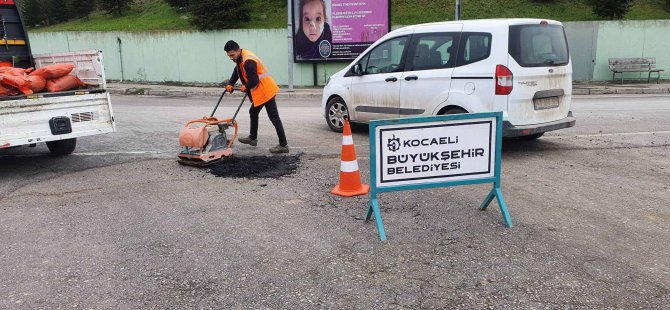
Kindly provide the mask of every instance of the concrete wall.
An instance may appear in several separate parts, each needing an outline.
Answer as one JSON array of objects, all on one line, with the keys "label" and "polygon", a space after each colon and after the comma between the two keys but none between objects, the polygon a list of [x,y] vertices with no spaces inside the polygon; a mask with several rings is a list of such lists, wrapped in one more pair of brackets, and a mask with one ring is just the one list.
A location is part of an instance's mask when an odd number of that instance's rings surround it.
[{"label": "concrete wall", "polygon": [[[288,42],[285,29],[270,29],[268,30],[234,30],[215,32],[156,31],[150,32],[75,32],[31,33],[29,37],[32,50],[35,54],[94,49],[103,50],[107,79],[116,80],[160,82],[217,83],[229,78],[234,67],[223,48],[227,40],[234,39],[243,47],[255,52],[267,65],[272,75],[278,83],[284,85],[288,84]],[[313,85],[313,64],[296,64],[294,68],[294,85],[299,86]],[[327,77],[343,67],[344,63],[337,64],[317,64],[317,76],[322,85]]]},{"label": "concrete wall", "polygon": [[[163,31],[143,32],[76,32],[30,33],[30,42],[34,53],[46,53],[93,49],[103,49],[108,80],[117,80],[157,82],[217,83],[229,78],[234,65],[226,56],[223,46],[228,39],[235,39],[242,47],[253,51],[263,59],[276,81],[283,85],[288,84],[288,41],[285,29],[257,29],[253,30],[232,30],[209,32]],[[608,67],[608,57],[656,57],[659,68],[666,69],[661,76],[666,79],[670,78],[670,35],[670,20],[642,21],[567,22],[565,26],[573,62],[574,80],[579,81],[606,81],[611,79],[611,73]],[[314,86],[313,64],[294,64],[294,86]],[[318,85],[323,85],[328,76],[344,67],[347,63],[316,64]]]},{"label": "concrete wall", "polygon": [[656,57],[658,67],[667,70],[661,74],[661,78],[670,78],[670,20],[659,20],[657,21],[628,21],[602,22],[598,23],[599,29],[597,39],[596,64],[593,75],[594,80],[606,80],[611,79],[611,74],[607,62],[609,57]]},{"label": "concrete wall", "polygon": [[[607,81],[612,79],[612,74],[608,66],[608,58],[655,57],[657,61],[657,67],[667,70],[661,73],[661,77],[666,79],[670,78],[670,40],[670,20],[651,20],[647,21],[610,21],[588,22],[571,22],[565,23],[565,27],[573,63],[573,79],[577,81]],[[629,74],[625,77],[642,77],[643,74]],[[648,74],[644,74],[645,79]]]}]

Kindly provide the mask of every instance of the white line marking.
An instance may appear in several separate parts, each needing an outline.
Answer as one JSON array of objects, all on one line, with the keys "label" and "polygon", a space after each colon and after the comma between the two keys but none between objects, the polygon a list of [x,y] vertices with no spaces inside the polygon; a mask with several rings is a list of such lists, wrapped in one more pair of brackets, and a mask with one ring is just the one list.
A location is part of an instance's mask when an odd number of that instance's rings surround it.
[{"label": "white line marking", "polygon": [[551,136],[547,136],[543,139],[549,139],[568,138],[572,137],[581,138],[600,137],[613,136],[622,136],[641,135],[645,135],[666,134],[670,134],[670,131],[653,131],[649,132],[635,132],[613,133],[594,134],[580,135],[569,135]]},{"label": "white line marking", "polygon": [[[151,151],[129,151],[125,152],[87,152],[73,153],[70,155],[79,156],[97,156],[118,155],[150,155],[163,154],[167,154],[167,152]],[[175,154],[177,153],[176,151]]]},{"label": "white line marking", "polygon": [[[299,147],[290,146],[290,149],[316,149],[335,148],[340,149],[341,145],[333,146],[327,146],[323,145],[319,146],[314,145],[316,146],[297,146]],[[355,145],[356,148],[360,148],[359,147],[367,149],[368,147],[369,149],[369,145]]]}]

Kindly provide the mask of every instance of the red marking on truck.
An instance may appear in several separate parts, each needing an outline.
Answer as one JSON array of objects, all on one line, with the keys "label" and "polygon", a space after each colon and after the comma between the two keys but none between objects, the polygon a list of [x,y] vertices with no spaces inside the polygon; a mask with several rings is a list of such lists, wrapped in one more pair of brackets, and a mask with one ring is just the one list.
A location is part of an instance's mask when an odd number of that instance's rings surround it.
[{"label": "red marking on truck", "polygon": [[15,1],[13,0],[0,0],[0,4],[15,4]]},{"label": "red marking on truck", "polygon": [[5,148],[11,146],[11,144],[10,143],[6,143],[1,145],[0,144],[0,148]]}]

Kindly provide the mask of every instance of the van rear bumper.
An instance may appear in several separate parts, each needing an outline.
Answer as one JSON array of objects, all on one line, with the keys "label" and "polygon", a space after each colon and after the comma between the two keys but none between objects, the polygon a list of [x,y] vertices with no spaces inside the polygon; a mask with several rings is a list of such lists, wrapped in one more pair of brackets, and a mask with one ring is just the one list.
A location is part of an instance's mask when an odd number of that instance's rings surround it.
[{"label": "van rear bumper", "polygon": [[556,121],[538,124],[515,126],[508,121],[503,121],[503,137],[515,137],[531,135],[551,131],[567,128],[575,126],[576,120],[573,116],[570,110],[566,118]]}]

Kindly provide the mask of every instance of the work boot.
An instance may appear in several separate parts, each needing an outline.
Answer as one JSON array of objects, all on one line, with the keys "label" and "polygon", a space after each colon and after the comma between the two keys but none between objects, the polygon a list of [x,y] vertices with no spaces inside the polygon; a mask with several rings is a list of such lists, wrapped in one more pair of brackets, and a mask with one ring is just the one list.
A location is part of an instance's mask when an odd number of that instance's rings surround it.
[{"label": "work boot", "polygon": [[289,153],[289,149],[288,145],[284,146],[278,145],[275,146],[270,148],[269,151],[272,153]]},{"label": "work boot", "polygon": [[248,137],[242,137],[238,138],[238,140],[240,143],[247,144],[253,146],[257,146],[257,140],[255,139],[251,139],[251,138],[247,136]]}]

